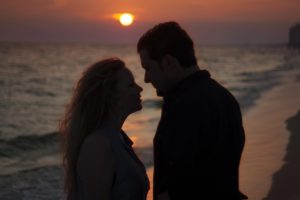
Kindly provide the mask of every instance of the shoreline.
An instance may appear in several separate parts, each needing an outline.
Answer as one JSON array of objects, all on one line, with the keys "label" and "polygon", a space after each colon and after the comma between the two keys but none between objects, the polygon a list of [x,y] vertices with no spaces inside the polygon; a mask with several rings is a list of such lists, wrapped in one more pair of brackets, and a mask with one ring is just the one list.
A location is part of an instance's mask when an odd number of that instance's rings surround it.
[{"label": "shoreline", "polygon": [[299,191],[300,183],[300,108],[295,116],[293,116],[286,120],[286,127],[290,133],[289,142],[287,148],[287,152],[284,159],[285,163],[273,176],[273,180],[271,188],[267,196],[264,200],[283,200],[281,199],[293,200],[300,199],[300,189]]},{"label": "shoreline", "polygon": [[[264,199],[268,195],[273,183],[273,176],[284,164],[284,158],[286,154],[286,148],[289,142],[290,134],[286,127],[286,120],[295,115],[300,108],[300,84],[296,77],[300,75],[300,70],[296,68],[292,70],[282,74],[281,84],[266,92],[257,102],[256,106],[249,110],[244,117],[244,126],[246,134],[246,142],[240,166],[240,190],[247,195],[249,199],[258,200]],[[277,193],[283,193],[284,189],[282,188],[277,188]],[[300,148],[298,148],[296,153],[300,153]]]}]

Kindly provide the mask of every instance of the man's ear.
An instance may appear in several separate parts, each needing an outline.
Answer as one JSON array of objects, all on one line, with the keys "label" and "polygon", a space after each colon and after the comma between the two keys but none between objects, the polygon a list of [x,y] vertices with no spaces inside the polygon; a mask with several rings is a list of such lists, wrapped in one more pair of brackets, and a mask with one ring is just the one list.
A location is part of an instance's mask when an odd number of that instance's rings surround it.
[{"label": "man's ear", "polygon": [[173,56],[169,54],[165,55],[162,59],[161,63],[163,70],[170,71],[176,69],[178,67],[180,67],[178,60]]}]

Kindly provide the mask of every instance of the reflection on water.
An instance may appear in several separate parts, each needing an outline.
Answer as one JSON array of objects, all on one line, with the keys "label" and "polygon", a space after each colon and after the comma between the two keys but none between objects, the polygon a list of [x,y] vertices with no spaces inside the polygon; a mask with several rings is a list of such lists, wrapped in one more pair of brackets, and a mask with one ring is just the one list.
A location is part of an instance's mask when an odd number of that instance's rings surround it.
[{"label": "reflection on water", "polygon": [[153,200],[153,169],[154,171],[153,167],[151,167],[147,169],[147,174],[150,181],[150,190],[148,191],[147,200]]}]

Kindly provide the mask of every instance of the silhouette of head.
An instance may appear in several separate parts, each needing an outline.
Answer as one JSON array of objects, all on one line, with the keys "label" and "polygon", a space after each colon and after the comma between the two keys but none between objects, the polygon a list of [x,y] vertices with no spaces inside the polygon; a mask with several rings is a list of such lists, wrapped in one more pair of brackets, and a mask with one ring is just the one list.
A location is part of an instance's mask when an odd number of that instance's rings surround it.
[{"label": "silhouette of head", "polygon": [[162,23],[155,26],[144,34],[139,40],[137,50],[140,56],[142,66],[145,70],[145,75],[144,79],[145,83],[151,83],[156,90],[158,96],[164,96],[183,78],[187,71],[191,70],[192,68],[196,66],[197,62],[194,51],[193,42],[186,32],[175,22],[165,22],[167,23]]},{"label": "silhouette of head", "polygon": [[161,61],[165,55],[170,55],[174,57],[178,60],[182,67],[188,68],[189,67],[196,64],[196,57],[195,57],[193,41],[192,40],[185,30],[182,29],[178,23],[174,22],[164,22],[166,23],[161,23],[155,26],[149,30],[138,40],[137,50],[139,54],[142,50],[146,50],[151,58],[157,61]]},{"label": "silhouette of head", "polygon": [[[89,118],[94,118],[94,120],[100,120],[113,112],[129,112],[124,114],[129,114],[141,108],[137,101],[140,99],[140,95],[141,89],[135,82],[132,74],[121,60],[116,58],[111,58],[109,59],[103,60],[96,63],[87,68],[83,73],[81,79],[80,79],[74,92],[74,103],[76,107],[80,107],[88,113]],[[124,101],[126,101],[127,105],[123,105]],[[128,98],[131,98],[131,101],[128,101]],[[127,110],[123,110],[125,106]]]},{"label": "silhouette of head", "polygon": [[141,109],[140,92],[143,90],[135,82],[132,74],[129,69],[125,66],[124,62],[116,58],[110,58],[98,62],[92,65],[85,70],[74,89],[72,98],[70,104],[67,106],[65,114],[62,120],[61,120],[59,129],[62,136],[63,159],[66,177],[65,180],[65,189],[68,194],[73,193],[76,183],[76,163],[81,145],[85,138],[94,131],[103,123],[110,119],[126,117],[130,114]]}]

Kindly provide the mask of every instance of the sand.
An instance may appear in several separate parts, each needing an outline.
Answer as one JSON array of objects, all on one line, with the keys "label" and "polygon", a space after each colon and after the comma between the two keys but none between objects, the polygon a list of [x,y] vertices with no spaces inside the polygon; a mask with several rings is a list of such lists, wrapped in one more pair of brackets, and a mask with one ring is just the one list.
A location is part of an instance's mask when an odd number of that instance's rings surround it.
[{"label": "sand", "polygon": [[290,132],[289,142],[287,147],[287,151],[284,159],[285,163],[273,176],[273,180],[271,188],[267,196],[264,200],[299,200],[300,198],[300,139],[300,109],[297,114],[287,120],[287,128]]},{"label": "sand", "polygon": [[[263,95],[258,101],[256,106],[248,111],[244,117],[244,123],[246,134],[246,144],[240,167],[240,185],[241,191],[247,194],[250,200],[258,200],[262,199],[271,200],[279,200],[300,199],[300,184],[299,180],[300,172],[300,164],[299,160],[300,150],[300,142],[299,137],[300,131],[300,127],[294,124],[300,124],[300,117],[298,111],[300,108],[300,83],[298,77],[300,73],[300,69],[295,69],[283,75],[281,84]],[[290,187],[299,188],[298,191],[294,189],[289,192]]]}]

